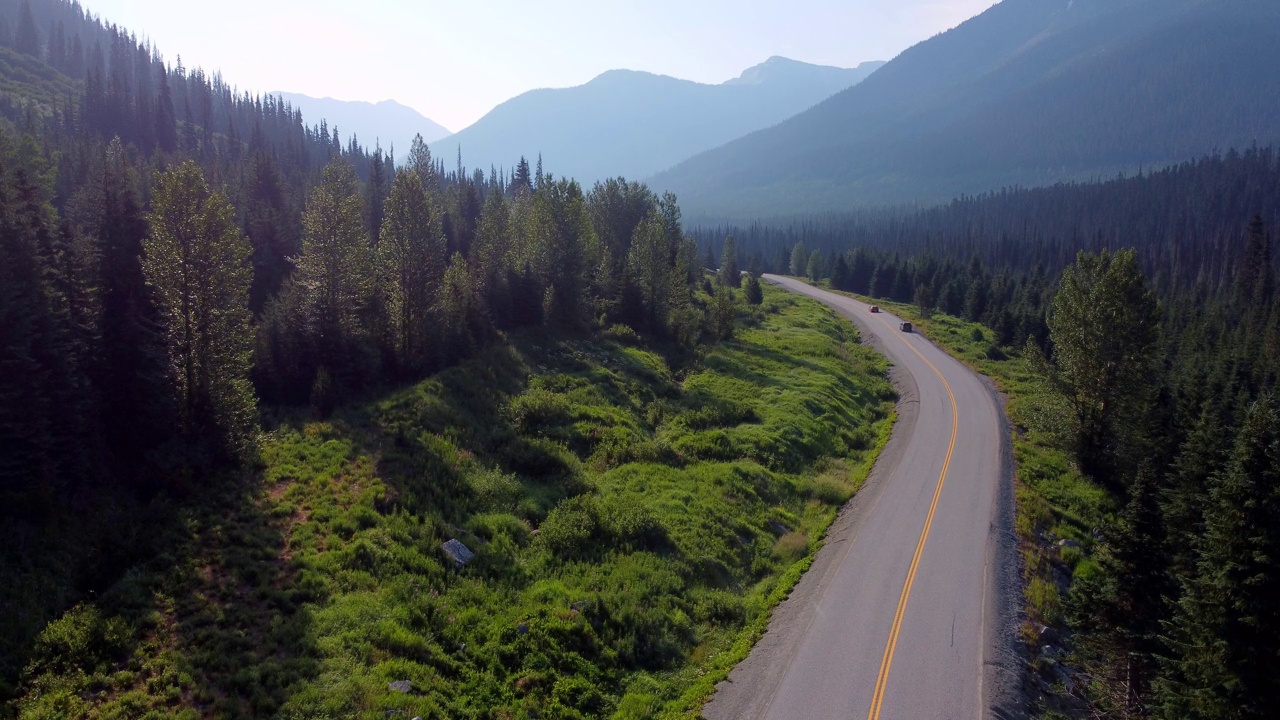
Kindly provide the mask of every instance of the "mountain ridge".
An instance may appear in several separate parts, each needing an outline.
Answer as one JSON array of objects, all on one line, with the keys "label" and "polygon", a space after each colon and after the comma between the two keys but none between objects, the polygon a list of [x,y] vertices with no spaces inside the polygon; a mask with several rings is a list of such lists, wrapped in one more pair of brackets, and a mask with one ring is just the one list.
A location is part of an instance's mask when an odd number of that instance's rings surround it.
[{"label": "mountain ridge", "polygon": [[873,74],[884,63],[867,61],[854,68],[834,68],[774,57],[745,71],[738,77],[719,84],[701,83],[643,71],[611,69],[576,87],[534,89],[503,102],[470,127],[430,146],[436,157],[454,158],[460,146],[465,165],[512,167],[522,156],[531,159],[541,154],[554,174],[575,177],[587,184],[613,175],[640,178],[668,168],[692,155],[762,127],[768,127]]},{"label": "mountain ridge", "polygon": [[422,134],[426,143],[437,141],[451,134],[449,130],[416,110],[393,99],[382,100],[377,102],[340,100],[330,97],[317,98],[303,94],[284,91],[271,91],[270,95],[282,98],[301,112],[307,124],[319,124],[322,119],[332,128],[337,127],[344,138],[355,135],[363,145],[373,146],[376,142],[388,151],[393,144],[402,157],[408,150],[415,134]]},{"label": "mountain ridge", "polygon": [[863,83],[838,94],[795,117],[699,155],[651,178],[656,188],[674,190],[696,218],[741,219],[752,213],[825,212],[856,205],[936,201],[1011,185],[1036,185],[1182,161],[1212,150],[1280,139],[1280,131],[1261,122],[1280,110],[1280,53],[1265,38],[1280,32],[1280,10],[1258,0],[1193,1],[1007,0],[951,30],[908,49]]}]

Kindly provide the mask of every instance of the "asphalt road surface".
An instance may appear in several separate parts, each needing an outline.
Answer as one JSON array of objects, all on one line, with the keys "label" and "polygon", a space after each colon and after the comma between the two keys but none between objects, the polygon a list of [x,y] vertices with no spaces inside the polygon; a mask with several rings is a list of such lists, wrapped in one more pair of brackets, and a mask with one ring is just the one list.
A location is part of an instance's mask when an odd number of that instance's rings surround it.
[{"label": "asphalt road surface", "polygon": [[1002,716],[990,697],[991,655],[1000,652],[993,623],[1002,622],[1006,601],[995,597],[1006,593],[995,579],[1013,551],[1006,538],[1009,472],[1004,416],[981,378],[918,334],[900,332],[899,318],[887,313],[871,313],[869,305],[786,278],[765,276],[768,281],[822,301],[859,325],[863,335],[891,360],[900,394],[899,422],[866,487],[842,513],[813,567],[776,613],[765,636],[718,690],[703,712],[708,720],[880,720],[962,720]]}]

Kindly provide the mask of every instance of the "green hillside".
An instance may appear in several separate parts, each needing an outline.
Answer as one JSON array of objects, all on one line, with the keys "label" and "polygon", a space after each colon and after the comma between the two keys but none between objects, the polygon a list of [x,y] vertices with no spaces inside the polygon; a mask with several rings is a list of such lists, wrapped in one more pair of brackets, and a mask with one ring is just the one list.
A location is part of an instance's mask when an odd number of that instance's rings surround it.
[{"label": "green hillside", "polygon": [[42,120],[78,99],[81,92],[82,83],[69,78],[35,57],[17,52],[8,47],[0,46],[0,115],[21,123],[29,112]]},{"label": "green hillside", "polygon": [[[890,429],[892,393],[881,358],[859,345],[853,328],[817,304],[767,287],[764,306],[738,309],[738,337],[688,356],[642,342],[621,329],[600,340],[559,341],[531,332],[418,384],[337,412],[327,423],[299,415],[278,418],[263,440],[260,466],[237,482],[215,485],[185,504],[165,530],[167,553],[139,566],[95,601],[81,603],[45,629],[30,656],[15,706],[20,717],[350,717],[497,718],[650,717],[688,712],[763,630],[770,609],[798,578],[841,504],[857,490]],[[477,553],[465,569],[453,569],[440,548],[453,537]]]}]

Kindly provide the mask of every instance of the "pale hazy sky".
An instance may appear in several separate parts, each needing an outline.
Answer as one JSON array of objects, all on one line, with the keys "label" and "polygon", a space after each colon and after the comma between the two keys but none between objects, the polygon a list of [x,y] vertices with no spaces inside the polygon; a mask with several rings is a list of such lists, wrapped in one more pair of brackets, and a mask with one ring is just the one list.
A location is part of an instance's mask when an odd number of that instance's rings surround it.
[{"label": "pale hazy sky", "polygon": [[457,132],[503,101],[532,88],[577,86],[606,70],[622,68],[648,71],[703,82],[721,82],[776,54],[815,63],[849,67],[868,60],[888,60],[911,45],[956,25],[996,3],[990,0],[450,0],[80,0],[87,10],[153,41],[171,64],[179,53],[186,66],[222,71],[225,81],[253,92],[280,90],[347,100],[396,99]]}]

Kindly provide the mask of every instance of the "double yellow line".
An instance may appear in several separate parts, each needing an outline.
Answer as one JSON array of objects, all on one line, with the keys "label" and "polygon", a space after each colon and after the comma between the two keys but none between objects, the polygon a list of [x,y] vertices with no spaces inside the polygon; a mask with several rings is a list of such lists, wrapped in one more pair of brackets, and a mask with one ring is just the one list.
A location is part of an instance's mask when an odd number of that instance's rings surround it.
[{"label": "double yellow line", "polygon": [[[956,399],[952,390],[940,371],[912,343],[903,341],[935,373],[942,383],[950,399],[952,414],[952,426],[950,442],[927,517],[916,547],[899,600],[884,653],[867,720],[879,720],[889,675],[905,612],[924,548],[928,538],[955,448],[958,429],[958,415]],[[892,327],[881,317],[881,322],[893,333]]]}]

